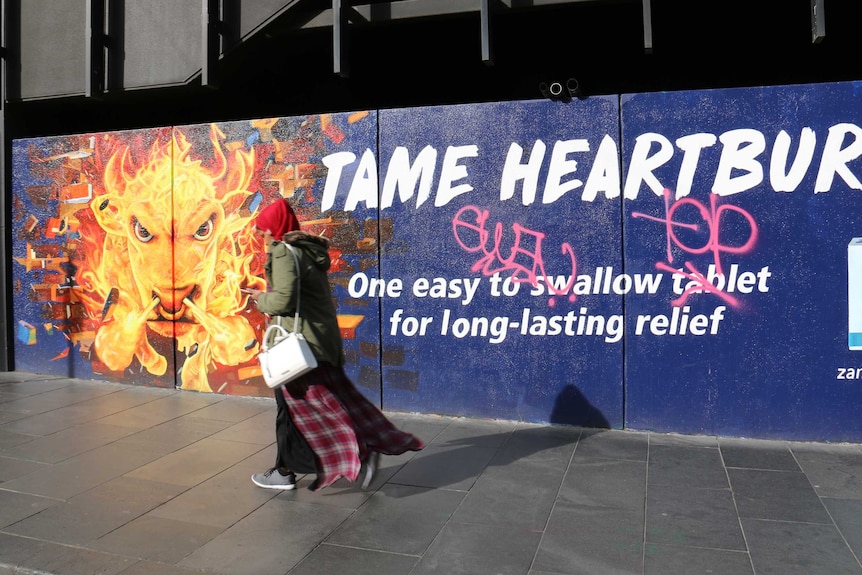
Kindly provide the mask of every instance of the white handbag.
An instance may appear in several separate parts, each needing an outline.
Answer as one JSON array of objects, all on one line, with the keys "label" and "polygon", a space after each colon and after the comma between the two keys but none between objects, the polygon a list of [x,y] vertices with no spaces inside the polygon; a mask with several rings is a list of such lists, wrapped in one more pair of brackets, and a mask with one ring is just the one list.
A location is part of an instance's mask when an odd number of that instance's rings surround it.
[{"label": "white handbag", "polygon": [[278,324],[273,324],[268,327],[262,339],[261,351],[258,357],[264,379],[269,388],[275,388],[295,379],[317,367],[318,363],[307,341],[299,331],[300,283],[299,261],[292,246],[286,244],[293,255],[296,264],[297,282],[297,302],[294,326],[294,331],[290,332]]}]

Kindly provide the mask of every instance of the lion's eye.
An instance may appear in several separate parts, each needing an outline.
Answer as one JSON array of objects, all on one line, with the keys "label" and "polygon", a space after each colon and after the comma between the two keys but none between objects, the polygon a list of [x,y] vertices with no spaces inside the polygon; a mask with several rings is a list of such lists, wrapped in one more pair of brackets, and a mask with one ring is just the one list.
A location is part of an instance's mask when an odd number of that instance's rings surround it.
[{"label": "lion's eye", "polygon": [[146,243],[152,240],[154,236],[141,224],[138,219],[133,217],[132,222],[132,226],[136,237],[140,242]]},{"label": "lion's eye", "polygon": [[209,219],[199,226],[193,237],[197,240],[206,240],[212,233],[214,228],[214,224],[213,222],[214,216],[211,216]]}]

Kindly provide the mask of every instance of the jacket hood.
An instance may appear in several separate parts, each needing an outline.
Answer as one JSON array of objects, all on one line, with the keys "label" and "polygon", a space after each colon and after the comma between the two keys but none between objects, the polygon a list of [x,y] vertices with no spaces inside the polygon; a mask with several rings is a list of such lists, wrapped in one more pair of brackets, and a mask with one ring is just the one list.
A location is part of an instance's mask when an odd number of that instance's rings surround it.
[{"label": "jacket hood", "polygon": [[315,266],[320,269],[325,271],[329,269],[331,263],[328,251],[330,241],[326,237],[311,234],[301,230],[288,232],[284,236],[284,242],[304,250],[311,258]]}]

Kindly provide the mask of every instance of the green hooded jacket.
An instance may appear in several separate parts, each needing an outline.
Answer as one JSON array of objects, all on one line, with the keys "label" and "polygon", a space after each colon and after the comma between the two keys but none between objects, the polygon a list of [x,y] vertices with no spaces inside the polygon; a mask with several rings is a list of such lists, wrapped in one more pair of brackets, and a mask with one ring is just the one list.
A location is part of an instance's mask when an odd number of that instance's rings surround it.
[{"label": "green hooded jacket", "polygon": [[338,326],[336,311],[327,274],[330,264],[328,251],[329,241],[325,238],[302,231],[293,231],[284,235],[284,242],[275,240],[269,246],[269,252],[264,268],[270,290],[259,295],[257,302],[258,310],[272,316],[281,316],[281,326],[292,332],[297,302],[296,267],[294,258],[286,244],[293,247],[299,262],[301,285],[299,296],[300,330],[308,342],[318,362],[327,362],[335,366],[342,366],[344,362],[341,334]]}]

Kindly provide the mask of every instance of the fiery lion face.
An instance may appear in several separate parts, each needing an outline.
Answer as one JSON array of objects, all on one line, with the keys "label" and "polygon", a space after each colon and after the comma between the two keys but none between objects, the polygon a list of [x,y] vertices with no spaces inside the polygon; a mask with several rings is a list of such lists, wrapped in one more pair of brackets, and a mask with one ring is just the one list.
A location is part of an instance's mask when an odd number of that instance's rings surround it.
[{"label": "fiery lion face", "polygon": [[[207,310],[218,265],[219,248],[231,239],[224,237],[227,226],[223,207],[212,194],[213,188],[210,182],[201,181],[201,174],[192,172],[177,182],[176,200],[172,205],[170,194],[155,193],[147,199],[130,202],[121,220],[128,240],[129,263],[136,277],[139,301],[159,300],[156,310],[158,317],[165,320],[194,321],[183,300],[189,299],[203,309]],[[147,188],[132,181],[130,187],[139,190]]]},{"label": "fiery lion face", "polygon": [[176,337],[179,349],[189,354],[182,368],[182,388],[211,391],[206,377],[213,364],[236,365],[254,358],[255,350],[248,345],[256,337],[247,320],[239,314],[248,302],[239,289],[242,284],[263,288],[263,280],[251,275],[249,263],[254,257],[250,227],[251,213],[242,214],[240,209],[248,199],[255,153],[238,150],[226,157],[218,140],[224,136],[212,125],[210,138],[215,154],[211,167],[191,158],[191,145],[178,130],[165,145],[154,144],[149,157],[137,170],[131,169],[128,147],[113,153],[104,170],[104,194],[95,197],[90,205],[97,223],[107,233],[101,254],[96,254],[80,275],[86,288],[93,292],[89,299],[91,309],[103,309],[112,287],[120,294],[111,319],[99,328],[94,349],[101,360],[112,370],[125,369],[136,356],[144,367],[157,376],[165,373],[167,361],[153,349],[148,339],[148,330],[169,337]]}]

